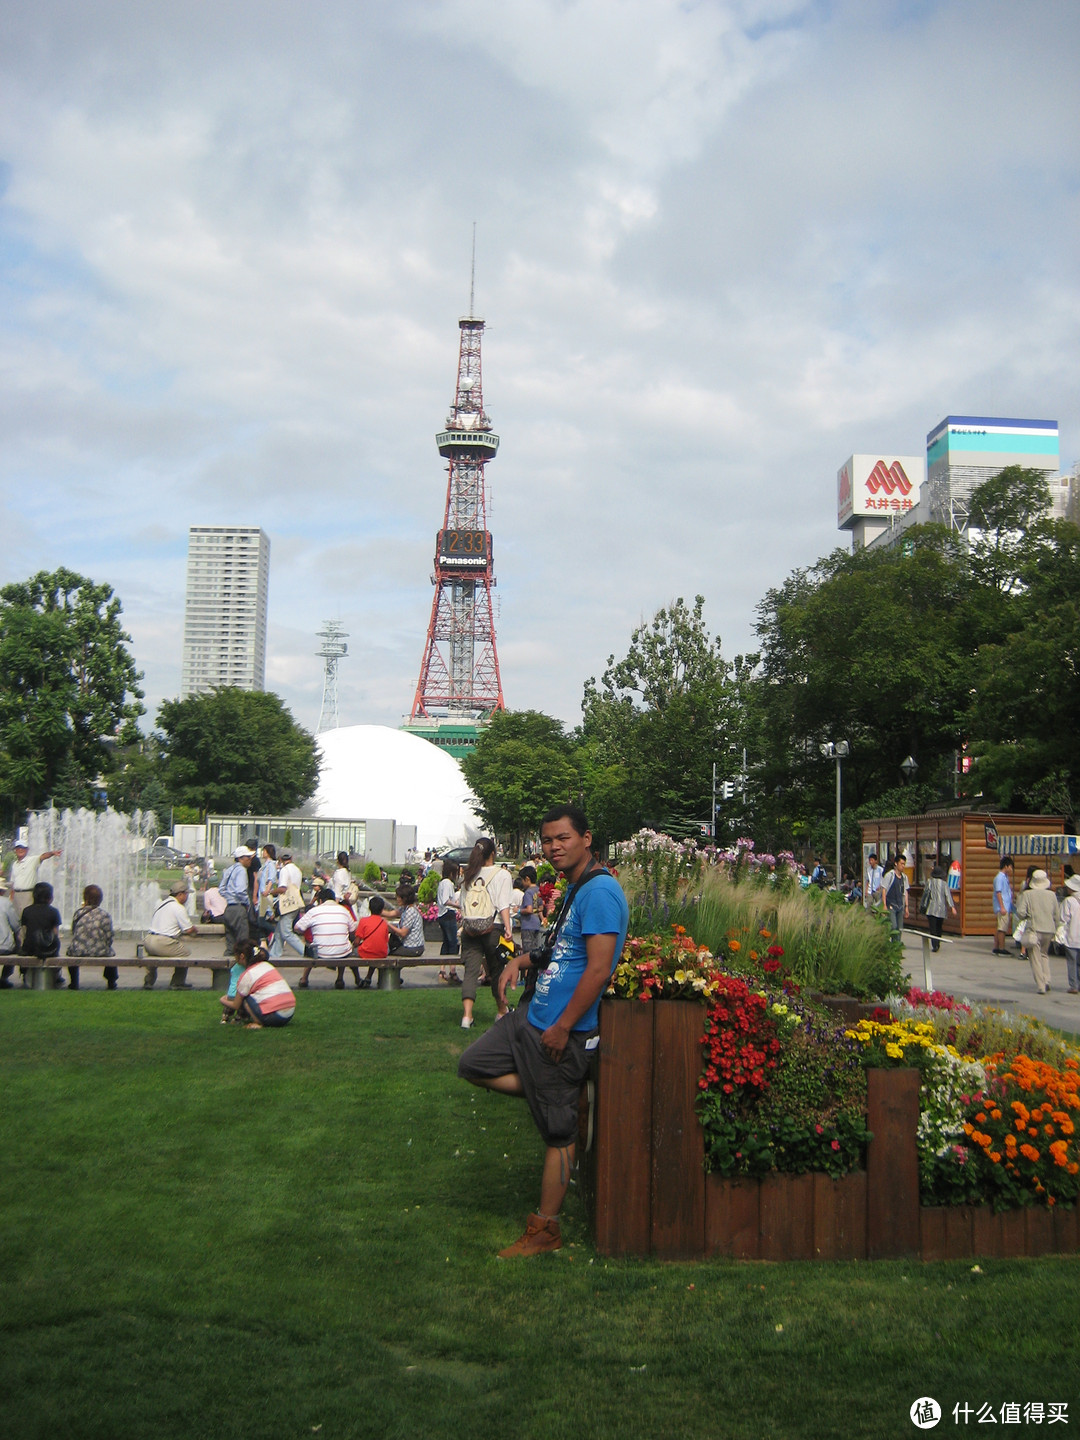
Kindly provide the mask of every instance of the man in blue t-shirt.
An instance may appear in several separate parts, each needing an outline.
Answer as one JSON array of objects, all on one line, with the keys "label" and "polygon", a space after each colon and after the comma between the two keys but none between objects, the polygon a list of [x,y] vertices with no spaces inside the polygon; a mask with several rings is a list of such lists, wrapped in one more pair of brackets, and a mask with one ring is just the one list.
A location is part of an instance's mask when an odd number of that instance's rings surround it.
[{"label": "man in blue t-shirt", "polygon": [[[574,1162],[580,1096],[598,1040],[598,1005],[622,951],[629,919],[626,899],[617,881],[592,859],[592,837],[583,811],[572,805],[560,805],[547,812],[540,827],[544,857],[567,879],[566,897],[553,924],[554,944],[533,954],[544,967],[536,977],[535,992],[466,1050],[457,1067],[460,1078],[504,1094],[524,1096],[546,1146],[538,1212],[529,1216],[525,1233],[512,1245],[499,1252],[502,1259],[562,1248],[558,1218]],[[525,954],[508,963],[499,979],[500,1002],[522,966],[534,958]]]}]

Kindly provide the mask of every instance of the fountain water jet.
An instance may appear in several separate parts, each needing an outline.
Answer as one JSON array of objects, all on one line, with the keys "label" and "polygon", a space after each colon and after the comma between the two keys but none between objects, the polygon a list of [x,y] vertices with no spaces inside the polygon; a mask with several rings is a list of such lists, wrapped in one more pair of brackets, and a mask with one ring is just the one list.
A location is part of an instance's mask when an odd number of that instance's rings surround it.
[{"label": "fountain water jet", "polygon": [[43,865],[39,878],[53,885],[54,904],[62,916],[65,932],[69,932],[72,915],[82,903],[83,888],[96,883],[103,891],[102,907],[111,916],[115,933],[143,934],[161,898],[161,887],[148,877],[148,849],[157,831],[154,813],[137,811],[129,816],[114,811],[62,810],[51,809],[31,813],[27,823],[30,854],[57,849],[63,854]]}]

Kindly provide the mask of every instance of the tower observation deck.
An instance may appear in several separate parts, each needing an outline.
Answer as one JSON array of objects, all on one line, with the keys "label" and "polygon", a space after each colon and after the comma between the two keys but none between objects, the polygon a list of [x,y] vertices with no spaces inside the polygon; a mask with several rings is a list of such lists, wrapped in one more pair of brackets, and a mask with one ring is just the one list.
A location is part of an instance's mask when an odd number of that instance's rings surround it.
[{"label": "tower observation deck", "polygon": [[459,320],[459,360],[455,395],[444,429],[436,434],[437,449],[448,462],[448,482],[443,524],[437,533],[432,580],[435,592],[415,697],[406,727],[442,744],[436,733],[443,721],[449,733],[472,729],[504,705],[495,634],[492,592],[495,585],[492,539],[487,523],[485,465],[497,455],[499,441],[483,406],[481,348],[485,322],[471,313]]}]

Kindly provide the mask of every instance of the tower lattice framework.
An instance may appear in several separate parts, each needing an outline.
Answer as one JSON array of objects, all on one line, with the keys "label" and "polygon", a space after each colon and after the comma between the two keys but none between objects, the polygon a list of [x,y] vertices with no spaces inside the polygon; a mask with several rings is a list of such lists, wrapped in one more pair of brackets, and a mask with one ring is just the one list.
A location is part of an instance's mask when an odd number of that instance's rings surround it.
[{"label": "tower lattice framework", "polygon": [[324,659],[324,680],[322,704],[316,734],[339,727],[338,698],[338,661],[347,654],[347,634],[338,622],[332,620],[324,623],[322,629],[317,632],[322,643],[317,654]]},{"label": "tower lattice framework", "polygon": [[481,345],[485,322],[471,314],[459,320],[460,346],[455,397],[444,429],[435,436],[439,452],[448,462],[448,483],[443,525],[437,534],[433,577],[435,592],[420,672],[410,718],[459,717],[479,720],[504,707],[495,631],[492,593],[495,583],[491,534],[487,527],[485,466],[497,453],[499,440],[483,407]]}]

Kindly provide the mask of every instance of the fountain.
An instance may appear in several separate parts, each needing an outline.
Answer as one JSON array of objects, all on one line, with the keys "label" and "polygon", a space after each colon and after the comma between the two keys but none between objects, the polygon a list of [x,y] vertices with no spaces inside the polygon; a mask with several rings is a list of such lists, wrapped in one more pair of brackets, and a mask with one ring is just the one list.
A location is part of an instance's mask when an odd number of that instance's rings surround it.
[{"label": "fountain", "polygon": [[111,810],[50,810],[31,812],[27,823],[30,854],[39,854],[56,849],[63,854],[43,864],[39,878],[53,885],[53,904],[61,913],[65,932],[69,934],[72,915],[82,903],[83,888],[94,883],[103,890],[102,908],[111,915],[116,936],[141,937],[161,899],[161,888],[148,875],[148,849],[157,831],[154,813],[135,811],[130,817]]}]

